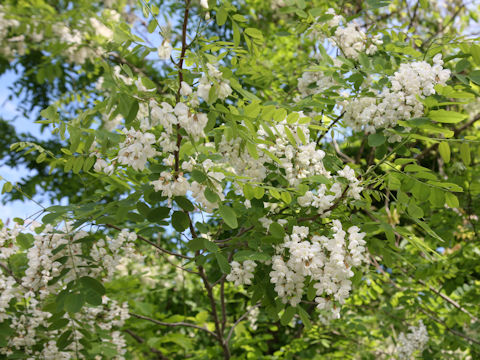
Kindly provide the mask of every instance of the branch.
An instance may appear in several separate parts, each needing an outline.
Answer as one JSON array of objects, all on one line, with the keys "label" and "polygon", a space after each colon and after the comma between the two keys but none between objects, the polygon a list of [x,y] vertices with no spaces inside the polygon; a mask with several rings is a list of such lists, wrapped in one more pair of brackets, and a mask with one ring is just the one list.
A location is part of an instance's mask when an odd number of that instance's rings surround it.
[{"label": "branch", "polygon": [[230,330],[226,339],[227,344],[228,343],[232,335],[235,328],[241,321],[245,319],[252,310],[261,305],[258,302],[257,304],[253,306],[241,316],[240,317],[234,324]]},{"label": "branch", "polygon": [[216,333],[216,337],[218,341],[222,347],[224,353],[224,357],[226,360],[230,359],[230,351],[228,345],[228,341],[223,341],[223,333],[221,328],[221,324],[218,316],[216,304],[211,285],[208,281],[208,279],[204,270],[203,266],[199,266],[199,273],[203,281],[205,289],[207,290],[207,294],[211,305],[212,315],[214,320]]},{"label": "branch", "polygon": [[[186,39],[187,35],[187,27],[188,23],[189,13],[190,0],[185,0],[185,10],[183,19],[182,32],[182,47],[180,56],[178,64],[178,77],[179,87],[176,96],[177,103],[180,99],[181,84],[183,80],[183,64],[185,55],[187,48],[187,43]],[[182,137],[180,133],[180,126],[178,123],[176,126],[177,130],[177,134],[176,149],[174,152],[174,157],[175,161],[174,163],[175,177],[177,177],[179,172],[179,154]]]},{"label": "branch", "polygon": [[[192,257],[177,253],[168,250],[161,247],[150,240],[142,236],[137,234],[137,238],[147,243],[164,253],[178,257],[185,259],[191,260],[193,258]],[[113,224],[104,224],[104,226],[121,231],[123,229]],[[189,270],[185,269],[183,269],[187,271]]]},{"label": "branch", "polygon": [[334,120],[328,127],[326,131],[320,135],[316,142],[316,143],[318,146],[320,142],[326,135],[337,122],[344,116],[345,112],[344,110],[337,118],[334,119]]},{"label": "branch", "polygon": [[235,236],[225,239],[213,240],[217,243],[222,243],[227,242],[235,238],[237,238],[241,236],[247,232],[253,229],[254,227],[253,225],[247,228],[241,228],[237,234]]},{"label": "branch", "polygon": [[[477,114],[477,115],[457,129],[454,130],[454,137],[458,136],[459,134],[472,125],[477,121],[480,120],[480,114]],[[434,150],[438,147],[439,143],[435,143],[421,152],[416,158],[416,160],[419,160],[425,157],[429,152]]]},{"label": "branch", "polygon": [[201,330],[216,338],[217,338],[217,335],[209,330],[205,328],[198,325],[193,324],[184,322],[175,322],[171,323],[167,322],[163,322],[149,317],[133,313],[128,313],[133,317],[149,321],[158,325],[174,327],[189,327]]},{"label": "branch", "polygon": [[11,269],[6,265],[0,262],[0,267],[4,269],[8,274],[10,276],[20,285],[23,286],[22,283],[21,279],[17,278]]},{"label": "branch", "polygon": [[438,290],[431,286],[426,284],[423,280],[419,279],[418,278],[417,282],[425,286],[426,286],[433,292],[452,305],[456,308],[468,315],[474,320],[479,323],[479,319],[468,311],[468,310],[463,307],[458,303],[457,302],[446,295],[442,293]]},{"label": "branch", "polygon": [[338,155],[342,157],[345,160],[353,164],[355,164],[355,160],[342,152],[341,151],[337,142],[335,139],[332,139],[332,140],[334,147],[334,148]]},{"label": "branch", "polygon": [[[124,332],[126,332],[128,334],[139,343],[142,344],[146,341],[141,337],[132,331],[128,329],[125,329]],[[157,358],[161,360],[168,360],[168,358],[164,356],[162,352],[160,350],[150,347],[150,351],[153,353],[157,354]]]},{"label": "branch", "polygon": [[476,340],[461,332],[453,329],[449,328],[445,322],[433,316],[428,312],[424,309],[420,307],[419,310],[426,315],[431,319],[436,322],[442,325],[446,328],[446,330],[457,336],[461,337],[472,343],[474,343],[480,345],[480,341]]}]

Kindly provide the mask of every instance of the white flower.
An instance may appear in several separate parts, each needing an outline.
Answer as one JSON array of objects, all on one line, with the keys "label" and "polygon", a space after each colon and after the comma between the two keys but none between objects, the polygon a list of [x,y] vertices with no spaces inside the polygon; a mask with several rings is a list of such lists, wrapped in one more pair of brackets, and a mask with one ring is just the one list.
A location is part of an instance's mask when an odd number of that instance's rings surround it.
[{"label": "white flower", "polygon": [[129,130],[124,129],[123,131],[127,136],[125,141],[120,144],[120,149],[118,155],[118,162],[122,164],[131,166],[134,170],[143,170],[148,159],[157,155],[157,151],[152,146],[155,142],[155,137],[152,133],[146,132],[136,131],[132,128]]},{"label": "white flower", "polygon": [[170,58],[172,50],[173,50],[172,46],[167,38],[162,42],[161,46],[158,49],[158,54],[161,60],[167,60]]},{"label": "white flower", "polygon": [[205,100],[208,100],[209,96],[209,93],[211,88],[211,84],[207,77],[205,77],[205,76],[201,78],[199,83],[197,92],[198,96]]},{"label": "white flower", "polygon": [[231,95],[232,91],[232,90],[227,81],[224,81],[220,82],[218,90],[218,97],[223,100],[224,99]]},{"label": "white flower", "polygon": [[254,261],[246,260],[241,264],[236,261],[232,261],[230,264],[232,269],[230,273],[226,276],[227,281],[233,281],[236,286],[243,285],[250,285],[253,278],[254,277],[253,273],[257,265]]},{"label": "white flower", "polygon": [[190,86],[184,81],[181,82],[180,94],[183,96],[188,96],[192,94],[192,90]]},{"label": "white flower", "polygon": [[200,0],[200,4],[203,8],[207,9],[209,8],[208,1],[209,0]]},{"label": "white flower", "polygon": [[399,336],[399,344],[397,348],[397,352],[399,356],[399,359],[410,359],[414,358],[414,354],[423,351],[429,339],[428,333],[426,327],[420,319],[418,327],[413,326],[409,326],[410,333],[406,335],[402,332]]},{"label": "white flower", "polygon": [[104,37],[105,38],[109,40],[113,40],[113,31],[111,30],[97,19],[92,17],[91,19],[90,17],[90,22],[92,26],[95,30],[98,36]]}]

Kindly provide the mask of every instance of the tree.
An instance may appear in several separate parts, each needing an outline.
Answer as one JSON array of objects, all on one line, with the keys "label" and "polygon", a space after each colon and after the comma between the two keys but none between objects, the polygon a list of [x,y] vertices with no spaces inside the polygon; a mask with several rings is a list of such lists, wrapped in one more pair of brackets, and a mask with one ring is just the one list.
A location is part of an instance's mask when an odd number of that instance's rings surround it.
[{"label": "tree", "polygon": [[473,359],[480,356],[480,277],[478,215],[480,200],[479,133],[480,47],[474,32],[479,10],[459,0],[443,3],[371,0],[365,2],[282,0],[263,1],[203,0],[165,1],[5,0],[0,7],[1,71],[14,70],[20,76],[13,89],[26,115],[41,108],[37,122],[53,135],[48,141],[17,133],[10,123],[2,121],[1,153],[7,165],[23,164],[38,172],[16,184],[3,178],[3,200],[68,199],[68,204],[43,207],[36,215],[2,227],[0,234],[0,359],[339,359]]}]

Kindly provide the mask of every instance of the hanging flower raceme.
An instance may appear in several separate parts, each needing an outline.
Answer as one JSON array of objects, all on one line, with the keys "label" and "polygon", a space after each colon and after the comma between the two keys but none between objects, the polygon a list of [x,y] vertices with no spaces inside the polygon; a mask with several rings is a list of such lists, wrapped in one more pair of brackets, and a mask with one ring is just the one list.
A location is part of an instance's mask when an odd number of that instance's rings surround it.
[{"label": "hanging flower raceme", "polygon": [[[41,226],[37,223],[32,223],[29,228],[16,224],[11,228],[4,227],[0,231],[0,259],[3,264],[15,264],[21,259],[26,263],[25,270],[15,268],[0,272],[0,322],[9,328],[5,346],[0,347],[0,355],[11,355],[15,352],[21,352],[33,359],[71,359],[74,353],[81,359],[88,359],[82,340],[85,336],[85,331],[91,332],[98,327],[110,331],[111,342],[115,347],[117,359],[124,359],[126,343],[122,335],[118,330],[129,316],[127,304],[121,304],[102,295],[105,291],[102,283],[110,280],[121,260],[130,259],[139,261],[143,258],[135,253],[134,246],[136,234],[123,230],[115,237],[95,240],[86,231],[73,231],[71,223],[66,223],[63,228],[55,229],[50,225]],[[64,337],[64,341],[50,341],[59,338]],[[61,333],[61,328],[66,328],[66,332]],[[19,307],[23,311],[15,311]]]}]

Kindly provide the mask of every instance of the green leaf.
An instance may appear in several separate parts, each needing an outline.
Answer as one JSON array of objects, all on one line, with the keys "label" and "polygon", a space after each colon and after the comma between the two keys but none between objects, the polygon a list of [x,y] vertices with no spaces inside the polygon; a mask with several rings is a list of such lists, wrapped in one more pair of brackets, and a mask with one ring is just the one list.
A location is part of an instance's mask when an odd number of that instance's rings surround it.
[{"label": "green leaf", "polygon": [[204,192],[205,197],[208,201],[212,203],[216,203],[220,201],[220,199],[217,193],[209,188],[207,187]]},{"label": "green leaf", "polygon": [[191,174],[192,178],[199,183],[203,183],[207,180],[207,176],[202,171],[195,169],[191,172]]},{"label": "green leaf", "polygon": [[90,170],[94,164],[96,160],[95,161],[95,157],[89,157],[84,161],[83,166],[83,171],[86,172]]},{"label": "green leaf", "polygon": [[184,210],[188,212],[190,212],[194,210],[195,208],[194,206],[186,197],[182,196],[177,196],[175,197],[174,198],[175,202]]},{"label": "green leaf", "polygon": [[154,20],[156,19],[152,19],[147,28],[147,29],[149,33],[153,33],[155,30],[157,26],[157,21]]},{"label": "green leaf", "polygon": [[240,42],[240,38],[241,36],[240,32],[240,28],[236,22],[233,22],[233,27],[232,25],[233,31],[233,38],[234,44],[235,46],[239,46]]},{"label": "green leaf", "polygon": [[312,328],[312,323],[311,323],[309,314],[300,306],[297,307],[300,318],[304,325],[307,330],[308,330]]},{"label": "green leaf", "polygon": [[7,192],[11,192],[13,188],[13,186],[10,182],[6,182],[3,186],[2,190],[2,194],[6,193]]},{"label": "green leaf", "polygon": [[73,337],[71,337],[72,331],[73,330],[67,330],[59,336],[56,343],[59,350],[63,350],[65,348],[71,343],[73,342]]},{"label": "green leaf", "polygon": [[84,288],[92,290],[100,295],[104,295],[106,292],[105,287],[99,281],[94,278],[88,276],[84,276],[79,279],[80,284],[84,287]]},{"label": "green leaf", "polygon": [[66,327],[66,326],[69,322],[69,320],[65,318],[61,318],[56,320],[48,327],[49,332],[50,331],[61,329]]},{"label": "green leaf", "polygon": [[375,134],[370,134],[368,137],[368,142],[369,146],[373,147],[377,147],[385,143],[386,139],[384,135],[379,133],[373,133]]},{"label": "green leaf", "polygon": [[149,211],[147,216],[147,220],[151,222],[158,222],[168,217],[170,212],[170,208],[166,207],[156,207],[158,208],[154,208]]},{"label": "green leaf", "polygon": [[49,120],[53,121],[58,120],[59,116],[56,108],[54,105],[50,105],[45,109],[40,112],[41,116]]},{"label": "green leaf", "polygon": [[307,298],[310,302],[311,301],[316,297],[316,291],[317,291],[315,287],[314,288],[315,282],[312,281],[309,285],[308,289],[307,290]]},{"label": "green leaf", "polygon": [[261,261],[266,261],[272,258],[271,257],[271,256],[265,253],[261,253],[256,251],[250,250],[241,250],[234,254],[234,260],[241,262],[246,261],[244,260]]},{"label": "green leaf", "polygon": [[287,326],[289,324],[296,312],[296,310],[294,307],[290,306],[288,306],[285,310],[280,320],[280,321],[283,326]]},{"label": "green leaf", "polygon": [[143,202],[139,201],[136,205],[136,207],[140,214],[146,217],[149,213],[151,209],[150,208],[148,205]]},{"label": "green leaf", "polygon": [[92,304],[90,305],[98,306],[102,305],[102,295],[92,290],[87,290],[85,294],[85,298],[87,303]]},{"label": "green leaf", "polygon": [[445,195],[445,200],[447,205],[452,208],[458,208],[459,206],[459,201],[457,197],[457,196],[452,193],[448,192],[446,192]]},{"label": "green leaf", "polygon": [[226,274],[230,273],[231,269],[231,267],[226,258],[222,253],[218,252],[216,252],[215,255],[217,262],[221,270],[224,274]]},{"label": "green leaf", "polygon": [[382,7],[389,6],[389,5],[391,1],[389,0],[366,0],[367,5],[371,8],[373,9],[377,9]]},{"label": "green leaf", "polygon": [[283,239],[285,235],[285,231],[283,227],[279,224],[276,222],[274,222],[270,225],[269,230],[270,234],[276,238],[281,239]]},{"label": "green leaf", "polygon": [[253,158],[257,160],[259,157],[256,147],[256,144],[252,142],[247,142],[246,145],[247,149],[249,153]]},{"label": "green leaf", "polygon": [[469,166],[471,162],[471,157],[469,144],[467,143],[462,143],[460,147],[460,155],[463,163],[467,166]]},{"label": "green leaf", "polygon": [[438,148],[441,156],[445,163],[449,163],[450,162],[451,152],[448,142],[444,141],[440,143]]},{"label": "green leaf", "polygon": [[234,211],[231,207],[224,205],[220,205],[219,207],[219,211],[220,215],[228,226],[234,229],[238,227],[237,217]]},{"label": "green leaf", "polygon": [[255,39],[262,40],[263,40],[263,35],[261,31],[255,28],[248,28],[246,29],[245,30],[245,34]]},{"label": "green leaf", "polygon": [[423,210],[413,202],[411,201],[407,209],[408,214],[414,218],[416,219],[420,218],[424,216]]},{"label": "green leaf", "polygon": [[480,46],[475,44],[471,45],[470,51],[474,60],[476,64],[480,66]]},{"label": "green leaf", "polygon": [[262,187],[258,186],[253,189],[255,199],[262,199],[265,193],[265,189]]},{"label": "green leaf", "polygon": [[125,118],[125,124],[127,125],[131,123],[136,117],[139,109],[139,106],[138,101],[133,101],[131,106],[126,117]]},{"label": "green leaf", "polygon": [[242,22],[247,22],[247,19],[242,15],[238,14],[234,14],[232,17],[235,21]]},{"label": "green leaf", "polygon": [[480,85],[480,70],[474,70],[476,71],[472,71],[469,75],[470,80],[478,85]]},{"label": "green leaf", "polygon": [[450,123],[454,124],[460,122],[469,116],[464,114],[463,114],[453,111],[447,111],[442,109],[440,110],[433,110],[429,112],[428,116],[433,120],[437,122],[444,123]]},{"label": "green leaf", "polygon": [[69,293],[66,297],[64,307],[65,305],[65,310],[69,312],[70,313],[76,313],[80,311],[85,301],[84,297],[82,293]]},{"label": "green leaf", "polygon": [[17,243],[21,248],[25,250],[30,248],[33,244],[34,243],[34,239],[32,234],[24,233],[19,233],[16,238],[17,242]]},{"label": "green leaf", "polygon": [[177,232],[182,232],[188,228],[190,223],[190,220],[188,215],[181,211],[175,211],[172,216],[172,225]]},{"label": "green leaf", "polygon": [[187,243],[187,247],[194,252],[205,248],[205,241],[206,239],[202,237],[196,237],[198,238],[194,238]]},{"label": "green leaf", "polygon": [[219,26],[223,26],[226,22],[228,15],[228,13],[223,6],[217,11],[216,16],[216,21],[218,25]]}]

